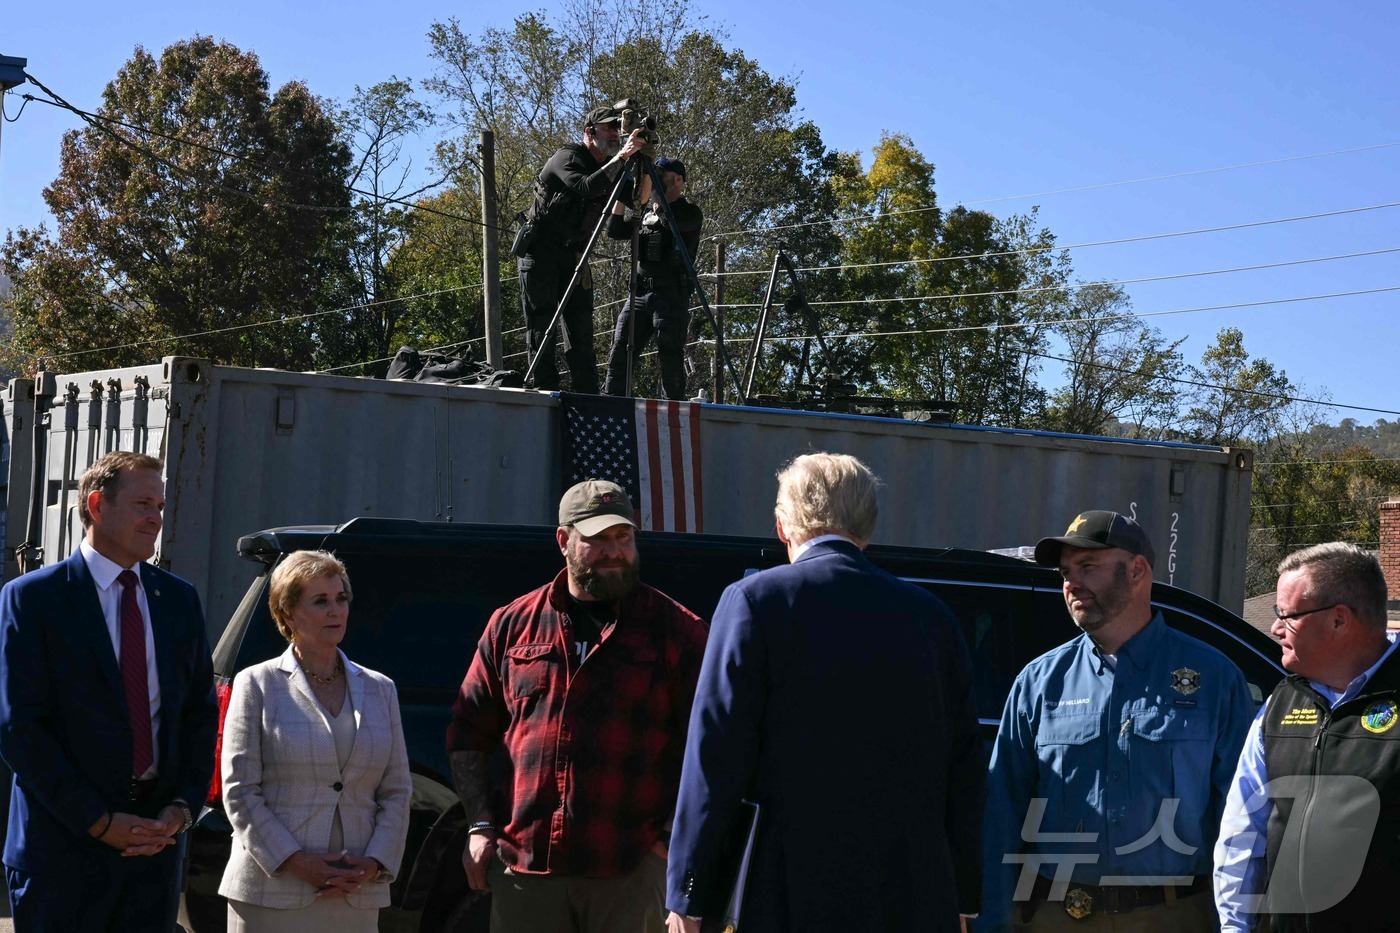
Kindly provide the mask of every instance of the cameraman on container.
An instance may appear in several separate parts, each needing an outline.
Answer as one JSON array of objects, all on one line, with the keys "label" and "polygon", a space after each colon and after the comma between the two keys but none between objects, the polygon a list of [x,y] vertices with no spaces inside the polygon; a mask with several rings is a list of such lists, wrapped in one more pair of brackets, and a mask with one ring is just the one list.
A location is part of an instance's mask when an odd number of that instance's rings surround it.
[{"label": "cameraman on container", "polygon": [[[570,143],[553,154],[536,178],[534,204],[512,247],[518,263],[527,345],[531,358],[540,353],[533,386],[546,392],[559,389],[553,336],[547,330],[591,232],[606,208],[605,201],[626,161],[647,145],[642,131],[634,131],[622,145],[619,139],[620,113],[613,107],[597,107],[586,114],[581,143]],[[597,365],[593,345],[593,280],[586,265],[562,316],[571,347],[565,354],[575,393],[598,393]]]},{"label": "cameraman on container", "polygon": [[[607,230],[609,238],[627,239],[640,224],[638,247],[638,278],[634,310],[640,312],[633,321],[634,304],[630,298],[618,317],[609,362],[605,393],[613,397],[627,394],[628,344],[631,336],[633,367],[654,333],[656,339],[664,397],[671,400],[687,399],[683,352],[690,321],[689,300],[692,288],[688,266],[675,250],[674,235],[662,206],[654,199],[650,174],[643,174],[641,192],[646,208],[640,215],[626,210],[622,201],[615,202]],[[692,262],[698,249],[703,216],[701,209],[685,198],[686,166],[677,158],[659,158],[655,163],[663,189],[662,194],[671,208],[683,244]]]}]

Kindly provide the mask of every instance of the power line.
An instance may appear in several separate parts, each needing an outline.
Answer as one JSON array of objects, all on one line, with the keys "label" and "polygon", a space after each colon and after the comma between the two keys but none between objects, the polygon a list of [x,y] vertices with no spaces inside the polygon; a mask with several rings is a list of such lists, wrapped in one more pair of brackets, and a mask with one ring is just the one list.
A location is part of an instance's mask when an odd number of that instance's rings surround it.
[{"label": "power line", "polygon": [[1363,524],[1367,520],[1347,520],[1327,523],[1320,523],[1304,525],[1262,525],[1258,527],[1261,529],[1266,529],[1272,531],[1292,531],[1316,528],[1348,526]]},{"label": "power line", "polygon": [[[799,267],[798,272],[840,271],[845,270],[987,259],[1038,254],[1039,253],[1136,243],[1313,220],[1400,207],[1400,201],[1374,205],[1228,225],[1073,244],[1027,248],[956,256],[918,258],[872,263],[830,266]],[[769,272],[761,270],[725,271],[724,276],[768,276]],[[716,279],[719,274],[711,273]]]},{"label": "power line", "polygon": [[1355,497],[1350,499],[1307,502],[1297,502],[1270,504],[1252,504],[1250,509],[1273,509],[1300,506],[1307,506],[1311,507],[1322,505],[1348,504],[1356,502],[1362,502],[1384,500],[1392,497],[1388,494],[1375,496]]},{"label": "power line", "polygon": [[[1015,329],[1041,326],[1163,316],[1222,310],[1231,310],[1400,291],[1400,285],[1378,288],[1334,293],[1150,312],[1133,312],[1109,315],[974,325],[962,325],[950,327],[877,332],[863,332],[821,335],[821,339],[832,340],[945,334],[984,330]],[[911,298],[866,299],[827,303],[832,304],[879,304],[895,302],[931,300],[940,296],[923,296]],[[772,335],[764,338],[765,342],[778,341],[801,341],[818,339],[817,335]],[[1357,407],[1357,410],[1374,411],[1389,414],[1400,414],[1389,410]],[[754,307],[758,305],[726,305],[725,308]],[[1353,407],[1336,405],[1332,403],[1319,403],[1335,407]]]},{"label": "power line", "polygon": [[[1029,355],[1045,359],[1049,359],[1073,365],[1111,371],[1126,375],[1134,375],[1154,378],[1192,387],[1210,389],[1241,395],[1246,395],[1289,403],[1299,402],[1326,407],[1368,411],[1390,414],[1400,414],[1400,412],[1357,406],[1353,406],[1327,401],[1219,385],[1160,374],[1122,368],[1085,360],[1075,360],[1051,354],[1026,351]],[[1266,465],[1257,462],[1256,466]]]},{"label": "power line", "polygon": [[[932,301],[1034,294],[1048,292],[1072,291],[1101,286],[1114,286],[1168,281],[1288,267],[1389,254],[1400,252],[1400,247],[1394,247],[1337,255],[1229,268],[1107,281],[1082,282],[1062,285],[1036,286],[1025,288],[904,298],[896,297],[885,299],[856,299],[809,301],[811,307],[869,303],[879,301]],[[757,303],[725,305],[730,308],[756,308],[762,306]]]},{"label": "power line", "polygon": [[[1397,147],[1400,142],[1394,142],[1246,163],[1209,169],[1186,171],[1144,178],[1057,189],[1043,192],[967,201],[961,207],[1002,202],[1132,185],[1221,172]],[[867,221],[885,217],[928,212],[940,209],[936,204],[925,207],[850,216],[792,224],[739,230],[707,236],[705,240],[729,236],[753,236],[766,233],[851,222]]]},{"label": "power line", "polygon": [[[1341,460],[1296,460],[1274,461],[1256,461],[1255,466],[1321,465],[1345,466],[1400,462],[1400,458],[1373,458],[1369,459]],[[1388,414],[1400,414],[1400,412],[1385,411],[1378,409],[1358,409],[1369,411],[1376,411]],[[1333,405],[1329,403],[1320,403],[1329,405],[1332,407],[1351,408],[1352,406]]]},{"label": "power line", "polygon": [[471,284],[412,295],[346,306],[298,315],[288,316],[187,334],[147,339],[124,344],[74,351],[58,354],[41,354],[44,360],[60,360],[89,354],[136,348],[156,344],[175,342],[266,326],[288,323],[334,314],[352,312],[414,299],[434,296],[474,288],[481,288],[481,284]]},{"label": "power line", "polygon": [[[1284,546],[1297,548],[1306,547],[1332,542],[1328,541],[1288,542],[1285,546],[1283,542],[1269,543],[1263,542],[1249,543],[1247,547],[1252,550],[1276,549]],[[1379,548],[1380,541],[1349,541],[1348,543],[1364,548]]]},{"label": "power line", "polygon": [[[54,99],[48,100],[27,94],[21,95],[27,104],[30,100],[69,111],[121,143],[142,153],[175,172],[194,178],[197,182],[254,200],[300,209],[331,212],[350,211],[356,207],[322,206],[269,198],[216,182],[199,178],[193,171],[171,163],[143,146],[95,123],[109,123],[151,136],[191,147],[256,166],[264,171],[310,178],[318,177],[293,168],[272,165],[260,160],[193,140],[162,132],[105,115],[84,110],[73,105],[26,73],[29,80]],[[363,197],[412,209],[481,227],[500,230],[496,226],[477,219],[437,209],[420,203],[363,190],[347,183],[341,183],[341,187]]]},{"label": "power line", "polygon": [[[1400,285],[1380,289],[1281,299],[1155,312],[1132,313],[1036,322],[1017,322],[1001,325],[966,325],[944,328],[914,329],[889,332],[863,332],[823,335],[821,339],[831,340],[933,335],[981,330],[995,330],[999,327],[1016,328],[1044,324],[1080,323],[1241,308],[1293,303],[1400,290]],[[1331,401],[1270,393],[1213,384],[1164,375],[1156,377],[1175,383],[1287,402],[1301,402],[1326,407],[1386,414],[1400,415],[1400,411],[1363,406],[1348,405]],[[1068,363],[1115,371],[1127,375],[1150,376],[1154,374],[1086,361],[1077,361],[1055,355],[1025,351],[1028,355]],[[764,338],[764,342],[819,340],[818,335],[772,335]],[[749,338],[726,338],[728,343]],[[1256,462],[1256,466],[1269,465]]]}]

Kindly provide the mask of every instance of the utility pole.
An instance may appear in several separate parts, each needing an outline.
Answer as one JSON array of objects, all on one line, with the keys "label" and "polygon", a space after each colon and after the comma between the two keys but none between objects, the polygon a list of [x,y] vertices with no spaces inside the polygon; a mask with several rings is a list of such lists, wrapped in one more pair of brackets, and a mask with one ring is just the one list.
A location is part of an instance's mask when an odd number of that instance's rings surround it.
[{"label": "utility pole", "polygon": [[503,352],[501,318],[499,238],[494,145],[494,133],[490,130],[481,130],[480,137],[481,198],[483,225],[483,302],[486,361],[495,370],[503,369]]},{"label": "utility pole", "polygon": [[725,271],[725,242],[721,239],[716,242],[716,277],[714,315],[715,321],[715,345],[712,360],[713,397],[716,404],[725,404],[725,375],[722,363],[723,356],[725,293],[726,284]]}]

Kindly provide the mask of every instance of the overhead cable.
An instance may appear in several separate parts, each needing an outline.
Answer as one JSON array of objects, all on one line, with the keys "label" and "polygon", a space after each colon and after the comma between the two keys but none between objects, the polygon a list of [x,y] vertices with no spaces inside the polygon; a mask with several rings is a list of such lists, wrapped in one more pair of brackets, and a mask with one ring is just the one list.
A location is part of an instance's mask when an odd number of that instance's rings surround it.
[{"label": "overhead cable", "polygon": [[[1157,176],[1057,189],[1035,193],[965,201],[962,206],[972,206],[1118,187],[1207,174],[1225,172],[1276,164],[1384,149],[1400,146],[1400,142],[1393,142],[1252,162],[1215,168],[1180,172]],[[745,229],[710,235],[704,239],[738,236],[752,236],[766,233],[826,225],[874,220],[883,217],[922,213],[941,209],[937,204],[924,207],[856,215],[784,225]]]}]

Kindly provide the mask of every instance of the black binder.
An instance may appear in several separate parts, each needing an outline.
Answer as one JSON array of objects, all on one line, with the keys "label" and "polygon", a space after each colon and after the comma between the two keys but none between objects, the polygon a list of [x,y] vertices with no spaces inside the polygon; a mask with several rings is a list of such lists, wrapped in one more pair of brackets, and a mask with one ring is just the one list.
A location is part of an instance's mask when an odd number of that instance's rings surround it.
[{"label": "black binder", "polygon": [[744,799],[727,834],[720,859],[718,877],[723,880],[720,887],[722,912],[703,917],[701,927],[702,933],[742,933],[741,914],[757,834],[760,806]]}]

